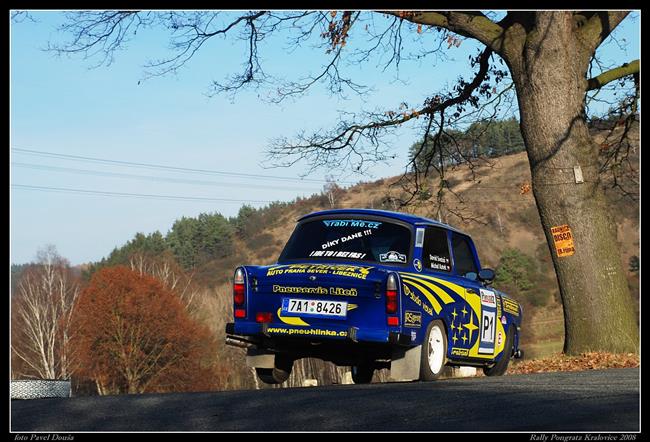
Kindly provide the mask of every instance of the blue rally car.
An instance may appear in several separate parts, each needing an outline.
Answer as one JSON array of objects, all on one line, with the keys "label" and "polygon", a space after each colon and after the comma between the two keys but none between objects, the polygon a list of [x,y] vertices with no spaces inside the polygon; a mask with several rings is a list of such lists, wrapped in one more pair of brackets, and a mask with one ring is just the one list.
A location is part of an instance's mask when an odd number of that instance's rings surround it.
[{"label": "blue rally car", "polygon": [[369,383],[376,368],[390,368],[390,379],[395,381],[434,380],[440,377],[445,366],[480,366],[486,375],[503,375],[512,357],[522,357],[518,342],[523,310],[518,302],[489,286],[496,275],[492,269],[482,269],[472,239],[455,228],[426,218],[394,212],[362,209],[340,209],[312,213],[301,218],[275,265],[267,266],[241,266],[235,270],[233,285],[234,322],[226,325],[226,343],[247,348],[246,364],[255,368],[260,380],[271,384],[283,382],[289,377],[295,359],[314,357],[352,368],[352,377],[355,383]]}]

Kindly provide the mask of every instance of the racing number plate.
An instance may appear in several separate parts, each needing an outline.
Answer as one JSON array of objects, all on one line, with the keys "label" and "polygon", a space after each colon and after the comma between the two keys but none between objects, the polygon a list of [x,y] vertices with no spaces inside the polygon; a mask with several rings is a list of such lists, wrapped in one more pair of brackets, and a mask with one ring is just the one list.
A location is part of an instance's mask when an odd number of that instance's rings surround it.
[{"label": "racing number plate", "polygon": [[345,319],[347,312],[347,302],[341,301],[330,301],[306,299],[282,298],[282,316],[312,317],[336,319]]}]

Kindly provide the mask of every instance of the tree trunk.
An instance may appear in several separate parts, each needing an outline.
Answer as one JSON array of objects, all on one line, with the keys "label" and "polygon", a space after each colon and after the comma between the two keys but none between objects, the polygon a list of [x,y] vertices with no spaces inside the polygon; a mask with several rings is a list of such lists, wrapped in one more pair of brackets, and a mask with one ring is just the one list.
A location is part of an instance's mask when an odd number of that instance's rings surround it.
[{"label": "tree trunk", "polygon": [[[584,99],[586,90],[585,75],[590,58],[573,33],[573,23],[570,12],[538,12],[533,29],[529,31],[520,53],[508,59],[517,90],[521,119],[521,127],[527,150],[532,174],[532,186],[542,224],[551,252],[564,308],[565,328],[564,353],[575,354],[592,350],[612,352],[639,352],[639,332],[631,298],[622,267],[614,217],[608,208],[604,193],[598,178],[598,147],[591,138],[585,119]],[[551,227],[568,225],[573,237],[575,252],[572,256],[557,257]],[[573,166],[580,166],[584,176],[584,183],[576,183]]]}]

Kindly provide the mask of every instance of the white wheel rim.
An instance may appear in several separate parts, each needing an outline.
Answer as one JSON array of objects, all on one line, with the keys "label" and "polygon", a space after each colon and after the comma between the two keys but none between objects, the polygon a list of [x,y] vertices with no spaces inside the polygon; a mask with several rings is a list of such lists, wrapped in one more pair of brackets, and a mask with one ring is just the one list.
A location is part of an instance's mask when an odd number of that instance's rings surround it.
[{"label": "white wheel rim", "polygon": [[433,374],[439,373],[442,367],[444,355],[444,347],[443,336],[439,326],[434,326],[429,334],[428,347],[428,360],[430,369]]}]

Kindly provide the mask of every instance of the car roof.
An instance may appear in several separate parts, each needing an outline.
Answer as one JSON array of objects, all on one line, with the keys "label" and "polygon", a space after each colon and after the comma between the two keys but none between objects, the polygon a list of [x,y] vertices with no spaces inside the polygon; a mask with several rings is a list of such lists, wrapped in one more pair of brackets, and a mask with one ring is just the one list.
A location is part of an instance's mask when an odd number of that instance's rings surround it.
[{"label": "car roof", "polygon": [[386,217],[395,219],[415,225],[431,225],[441,227],[465,235],[465,233],[454,227],[438,221],[416,215],[392,211],[372,209],[352,208],[348,208],[344,209],[333,209],[314,212],[303,216],[298,219],[299,222],[309,218],[327,215],[365,215]]}]

